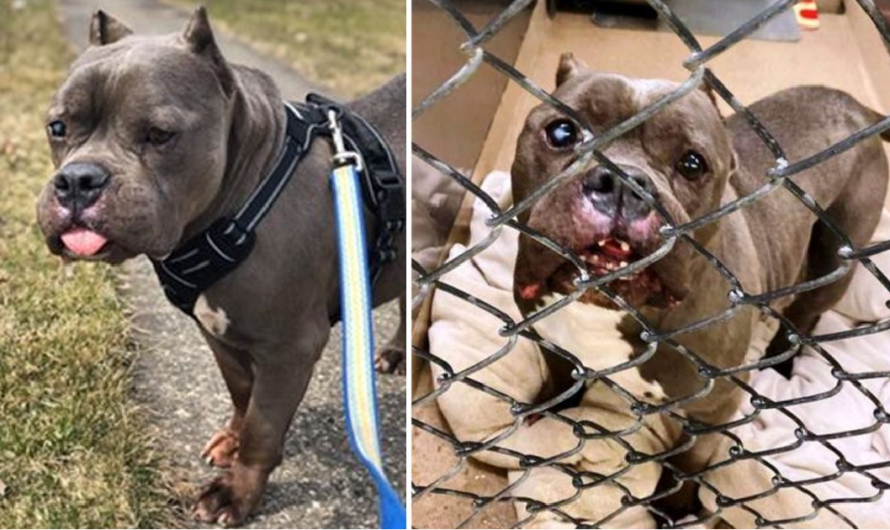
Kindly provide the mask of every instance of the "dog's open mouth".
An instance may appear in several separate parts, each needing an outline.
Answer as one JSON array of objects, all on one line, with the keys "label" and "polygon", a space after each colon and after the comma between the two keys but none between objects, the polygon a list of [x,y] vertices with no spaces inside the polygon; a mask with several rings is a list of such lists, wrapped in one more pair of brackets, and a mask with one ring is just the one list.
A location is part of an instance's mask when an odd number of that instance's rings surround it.
[{"label": "dog's open mouth", "polygon": [[[658,307],[669,307],[678,301],[665,287],[659,277],[650,267],[620,276],[605,285],[632,306],[652,305]],[[630,242],[616,237],[607,236],[590,245],[575,251],[586,264],[592,278],[600,277],[624,269],[634,262],[644,257]],[[575,281],[579,274],[578,267],[567,261],[557,268],[545,281],[542,289],[535,293],[535,299],[549,292],[554,292],[568,295],[576,291]],[[589,303],[617,310],[618,305],[595,288],[591,287],[586,290],[578,300],[584,303]]]},{"label": "dog's open mouth", "polygon": [[[628,264],[636,259],[636,254],[629,243],[623,240],[607,237],[581,251],[579,255],[588,265],[589,271],[597,276],[601,276],[628,266]],[[624,279],[630,279],[630,277],[624,277]]]}]

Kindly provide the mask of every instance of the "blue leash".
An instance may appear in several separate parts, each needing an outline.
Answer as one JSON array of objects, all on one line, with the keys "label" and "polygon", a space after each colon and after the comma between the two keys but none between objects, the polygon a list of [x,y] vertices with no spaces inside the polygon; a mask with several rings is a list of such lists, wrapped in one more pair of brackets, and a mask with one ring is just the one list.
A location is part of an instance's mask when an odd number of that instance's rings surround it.
[{"label": "blue leash", "polygon": [[343,387],[347,429],[352,450],[370,473],[378,492],[380,527],[388,529],[406,529],[406,512],[401,498],[389,482],[383,469],[379,440],[375,373],[373,365],[374,350],[371,294],[359,175],[361,160],[358,154],[345,149],[342,133],[336,111],[329,111],[329,121],[335,148],[334,162],[335,166],[331,176],[339,250],[340,297],[343,328],[342,351]]}]

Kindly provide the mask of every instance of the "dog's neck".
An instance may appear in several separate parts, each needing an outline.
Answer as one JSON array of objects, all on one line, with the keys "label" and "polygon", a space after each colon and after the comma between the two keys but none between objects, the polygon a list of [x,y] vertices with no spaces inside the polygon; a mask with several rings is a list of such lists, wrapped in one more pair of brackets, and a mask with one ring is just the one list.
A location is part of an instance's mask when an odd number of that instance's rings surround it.
[{"label": "dog's neck", "polygon": [[[687,262],[690,277],[695,279],[695,283],[691,286],[687,295],[678,306],[667,308],[657,308],[648,306],[641,309],[642,316],[656,329],[662,331],[672,330],[691,324],[706,315],[716,315],[729,307],[728,294],[731,286],[718,269],[696,250]],[[707,226],[704,234],[700,231],[696,233],[696,238],[705,249],[723,263],[731,262],[733,253],[738,252],[738,243],[725,237],[727,230],[721,226],[739,220],[722,218]],[[744,288],[748,288],[751,281],[750,275],[744,271],[740,272],[731,268]],[[727,296],[711,296],[715,292],[727,293]]]},{"label": "dog's neck", "polygon": [[218,218],[233,214],[245,203],[267,173],[271,171],[282,146],[285,127],[285,118],[283,100],[277,87],[270,77],[259,71],[238,65],[232,65],[235,87],[229,109],[228,122],[227,160],[226,168],[217,197],[210,206],[188,225],[181,240],[186,241],[205,230]]}]

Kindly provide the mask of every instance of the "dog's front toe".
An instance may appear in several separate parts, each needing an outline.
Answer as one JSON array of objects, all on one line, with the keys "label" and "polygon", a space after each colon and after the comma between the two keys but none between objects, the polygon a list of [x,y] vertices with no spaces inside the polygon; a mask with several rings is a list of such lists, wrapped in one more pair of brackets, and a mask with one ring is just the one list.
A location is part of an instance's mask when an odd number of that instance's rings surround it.
[{"label": "dog's front toe", "polygon": [[270,468],[251,466],[247,466],[237,460],[228,471],[211,481],[203,488],[194,505],[193,511],[196,518],[205,523],[215,523],[228,527],[241,525],[258,504],[267,483]]},{"label": "dog's front toe", "polygon": [[232,474],[228,473],[213,480],[203,489],[196,502],[193,510],[196,518],[200,521],[206,523],[215,523],[227,527],[238,525],[246,518],[249,512],[249,508],[244,502],[240,502],[233,487]]},{"label": "dog's front toe", "polygon": [[239,437],[237,433],[228,428],[224,428],[216,433],[205,446],[201,454],[201,458],[209,465],[217,467],[226,468],[230,467],[234,462],[237,457],[239,444]]},{"label": "dog's front toe", "polygon": [[386,347],[379,350],[375,358],[375,368],[379,373],[400,374],[405,374],[405,350],[391,347]]}]

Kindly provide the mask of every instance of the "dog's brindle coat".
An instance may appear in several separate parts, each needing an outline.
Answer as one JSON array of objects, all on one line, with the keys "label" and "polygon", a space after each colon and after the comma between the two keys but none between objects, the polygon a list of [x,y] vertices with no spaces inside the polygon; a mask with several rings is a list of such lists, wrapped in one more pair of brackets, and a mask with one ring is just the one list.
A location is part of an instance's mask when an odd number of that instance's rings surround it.
[{"label": "dog's brindle coat", "polygon": [[[761,187],[775,159],[741,116],[733,116],[724,122],[706,90],[695,90],[609,145],[605,154],[657,197],[678,224],[693,220]],[[735,274],[746,293],[764,293],[827,274],[842,265],[837,253],[839,242],[795,196],[783,189],[778,190],[697,231],[693,237]],[[519,217],[521,222],[581,254],[608,235],[630,242],[637,260],[660,246],[660,218],[615,177],[606,188],[601,183],[602,168],[592,167],[551,191]],[[877,224],[886,193],[887,163],[879,137],[874,137],[792,178],[823,208],[858,248],[868,243]],[[802,87],[784,91],[751,105],[750,110],[767,126],[792,161],[803,159],[878,121],[881,117],[844,93],[821,87]],[[673,330],[727,310],[730,285],[705,259],[682,240],[667,256],[649,267],[663,292],[653,293],[616,280],[609,284],[635,306],[657,330]],[[675,89],[677,84],[593,72],[567,53],[561,59],[554,96],[580,114],[596,133],[622,121]],[[576,157],[571,148],[556,148],[548,138],[548,126],[565,117],[545,103],[532,110],[519,139],[512,174],[514,201],[521,201],[546,180],[563,171]],[[521,236],[515,274],[515,298],[526,315],[544,305],[549,292],[571,292],[564,278],[578,274],[565,260],[528,237]],[[732,318],[676,338],[716,369],[742,365],[760,313],[749,306],[741,308]],[[640,367],[642,377],[660,384],[669,400],[694,394],[706,384],[694,362],[662,345],[653,358]],[[848,274],[844,279],[790,299],[772,303],[803,332],[809,332],[820,315],[837,301],[851,280]],[[734,383],[720,377],[706,396],[679,408],[687,417],[713,426],[731,419],[743,395]],[[707,435],[679,459],[686,471],[698,471],[714,456]],[[693,150],[706,162],[707,172],[690,180],[677,170],[683,156]],[[621,328],[638,353],[643,350],[638,324],[628,316]],[[602,295],[590,293],[581,298],[595,312],[616,308]]]},{"label": "dog's brindle coat", "polygon": [[[79,226],[108,238],[107,245],[89,258],[116,263],[142,253],[159,260],[221,216],[235,213],[274,164],[283,140],[284,116],[282,99],[272,79],[257,70],[227,63],[219,51],[204,9],[197,10],[183,34],[157,37],[136,37],[123,24],[100,11],[92,17],[90,47],[72,64],[69,77],[53,98],[46,123],[62,120],[67,130],[63,138],[50,137],[53,160],[60,172],[45,187],[38,203],[38,219],[51,251],[71,259],[80,258],[63,245],[61,235]],[[205,487],[194,508],[201,521],[238,525],[257,506],[271,471],[281,462],[284,436],[330,333],[329,315],[339,314],[337,253],[332,198],[329,188],[332,150],[328,141],[316,141],[279,199],[257,229],[257,243],[247,261],[201,296],[195,310],[201,331],[213,351],[233,401],[234,411],[228,426],[211,439],[203,455],[214,464],[229,469]],[[366,97],[347,106],[375,126],[391,146],[403,175],[405,166],[405,79],[402,75]],[[372,295],[375,306],[401,296],[402,326],[387,350],[404,353],[405,235],[398,240],[398,258],[384,269]],[[85,179],[80,200],[60,199],[60,180],[77,186],[78,178]],[[106,172],[108,179],[65,174],[73,169]],[[366,219],[369,243],[376,240],[376,220],[370,213]]]}]

